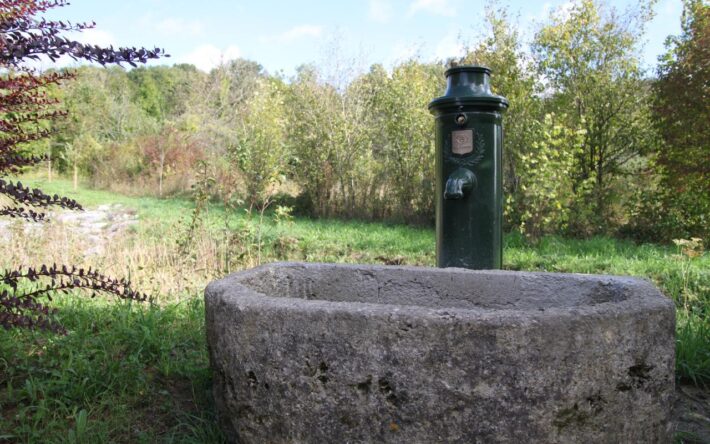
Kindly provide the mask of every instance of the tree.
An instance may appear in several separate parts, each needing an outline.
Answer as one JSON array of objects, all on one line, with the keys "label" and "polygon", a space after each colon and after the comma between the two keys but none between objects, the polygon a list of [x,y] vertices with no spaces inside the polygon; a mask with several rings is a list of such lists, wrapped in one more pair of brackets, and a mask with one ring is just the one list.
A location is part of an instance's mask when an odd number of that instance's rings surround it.
[{"label": "tree", "polygon": [[244,196],[237,188],[243,183],[242,171],[231,162],[230,153],[237,152],[240,138],[238,133],[248,112],[248,103],[257,89],[258,82],[266,77],[261,65],[249,60],[239,59],[221,64],[205,76],[194,76],[190,88],[193,93],[186,102],[185,112],[181,117],[185,127],[190,129],[197,143],[205,147],[207,162],[202,169],[210,170],[208,175],[216,177],[216,187],[212,190],[225,202],[232,202]]},{"label": "tree", "polygon": [[335,170],[335,148],[331,126],[325,123],[331,120],[330,110],[337,108],[337,90],[320,82],[317,70],[312,66],[301,66],[298,71],[296,79],[292,82],[287,100],[289,124],[287,128],[287,139],[293,154],[294,174],[295,179],[302,188],[304,196],[311,213],[317,216],[332,216],[331,205],[334,200],[333,195],[337,181]]},{"label": "tree", "polygon": [[[592,0],[581,0],[573,4],[568,14],[552,13],[551,22],[536,33],[533,48],[541,75],[548,81],[549,109],[559,115],[567,114],[569,118],[568,127],[585,129],[584,141],[575,170],[575,188],[580,196],[574,214],[578,216],[572,221],[574,234],[586,234],[607,231],[620,217],[614,213],[612,202],[620,197],[627,187],[625,181],[617,180],[634,173],[630,168],[633,161],[650,152],[657,138],[650,117],[650,94],[648,83],[644,81],[636,49],[645,24],[651,17],[650,4],[640,3],[637,9],[624,16],[620,15],[613,9],[605,10]],[[593,190],[582,192],[591,183]]]},{"label": "tree", "polygon": [[426,107],[431,99],[440,95],[444,88],[442,67],[437,64],[422,64],[412,59],[394,67],[391,75],[375,99],[375,110],[382,118],[380,124],[384,131],[384,143],[379,153],[375,156],[383,163],[389,189],[385,191],[388,207],[402,220],[422,222],[431,222],[434,218],[435,161],[434,130],[434,120]]},{"label": "tree", "polygon": [[[536,189],[534,184],[543,185],[540,180],[526,181],[531,177],[527,168],[530,162],[536,162],[542,155],[536,152],[536,147],[544,147],[548,144],[535,144],[555,131],[558,135],[569,133],[544,126],[553,119],[543,119],[542,105],[544,101],[540,99],[539,80],[531,59],[525,54],[519,33],[515,25],[510,19],[506,10],[488,9],[486,15],[489,34],[477,46],[467,49],[466,54],[456,61],[461,64],[479,64],[491,68],[493,77],[492,86],[494,92],[507,98],[510,104],[503,121],[505,135],[503,159],[503,185],[506,198],[505,214],[507,223],[513,228],[523,228],[523,215],[540,212],[530,198],[532,194],[539,193],[539,198],[544,198],[544,193],[549,193],[549,186],[557,187],[557,192],[563,192],[559,189],[566,181],[548,183],[545,187]],[[556,128],[561,125],[559,119],[555,123]],[[533,229],[533,224],[527,223],[528,229]],[[564,149],[566,144],[562,143],[560,148]],[[554,218],[554,214],[547,215]]]},{"label": "tree", "polygon": [[286,119],[283,101],[285,86],[280,80],[271,78],[258,80],[253,96],[248,100],[248,111],[237,127],[237,141],[228,153],[243,174],[246,186],[244,200],[252,207],[266,207],[276,190],[276,186],[285,175],[288,156],[285,140]]},{"label": "tree", "polygon": [[[58,102],[48,94],[47,89],[74,76],[70,71],[41,74],[26,66],[26,61],[37,60],[43,55],[53,61],[63,56],[103,64],[116,64],[127,63],[133,66],[164,55],[161,49],[129,48],[104,48],[74,41],[62,36],[67,31],[82,31],[94,25],[85,23],[73,25],[65,22],[49,21],[37,17],[50,9],[68,5],[65,0],[0,0],[0,104],[0,176],[16,173],[26,166],[35,164],[43,159],[26,151],[28,142],[40,140],[49,135],[48,123],[66,115],[57,107]],[[147,296],[133,290],[127,280],[110,278],[94,270],[55,265],[4,271],[0,279],[5,288],[0,290],[0,324],[5,328],[20,327],[62,331],[62,327],[54,321],[43,297],[51,298],[52,292],[83,288],[95,291],[111,293],[125,299],[146,300]],[[43,220],[45,215],[27,207],[45,209],[52,206],[80,210],[81,206],[75,201],[55,195],[50,196],[37,189],[29,189],[21,184],[0,179],[0,193],[11,201],[13,205],[0,208],[0,214],[37,221]],[[26,282],[36,285],[26,290]],[[50,281],[50,284],[40,285],[41,281]]]},{"label": "tree", "polygon": [[135,92],[137,88],[122,67],[105,68],[93,66],[83,66],[71,71],[74,76],[71,81],[62,83],[59,88],[54,88],[50,95],[60,101],[63,110],[67,113],[66,117],[51,122],[49,145],[53,166],[60,170],[74,174],[76,180],[80,174],[92,180],[93,185],[114,187],[120,180],[135,180],[140,174],[153,172],[152,158],[148,158],[148,150],[156,145],[162,135],[156,119],[150,116],[139,104]]},{"label": "tree", "polygon": [[515,196],[518,211],[519,231],[535,241],[545,234],[562,232],[566,229],[576,196],[573,190],[573,183],[575,160],[579,155],[583,141],[584,130],[572,130],[564,125],[565,115],[558,119],[553,115],[547,113],[541,126],[542,130],[535,132],[537,140],[533,141],[526,152],[519,152],[519,167],[524,173]]},{"label": "tree", "polygon": [[384,109],[376,104],[388,81],[386,73],[379,67],[373,67],[370,73],[351,79],[352,72],[342,60],[331,61],[336,67],[328,74],[329,82],[324,81],[324,74],[311,65],[301,67],[296,78],[290,85],[286,102],[289,122],[287,138],[290,152],[293,178],[300,185],[305,206],[316,216],[370,217],[384,206],[391,208],[398,205],[397,199],[382,189],[390,176],[385,165]]},{"label": "tree", "polygon": [[399,205],[387,192],[388,184],[391,180],[385,160],[387,141],[385,124],[387,117],[380,101],[390,81],[387,71],[380,65],[373,65],[368,72],[352,81],[345,90],[344,101],[339,118],[340,126],[338,139],[341,144],[341,157],[347,165],[337,168],[344,173],[339,176],[340,188],[343,192],[343,208],[345,216],[381,219],[392,214],[393,209]]},{"label": "tree", "polygon": [[74,73],[75,77],[71,84],[62,89],[59,97],[63,104],[64,109],[68,112],[68,117],[54,123],[53,129],[58,130],[53,134],[52,145],[59,152],[52,152],[53,158],[64,160],[72,170],[74,191],[78,186],[78,178],[79,170],[89,163],[90,159],[95,159],[102,148],[101,141],[103,132],[103,128],[111,120],[109,107],[110,99],[103,87],[101,75],[92,75],[94,70],[87,74],[87,67],[83,67]]},{"label": "tree", "polygon": [[662,203],[660,214],[668,229],[655,234],[665,240],[672,237],[710,236],[710,152],[710,53],[710,5],[700,0],[685,0],[682,18],[682,35],[667,38],[668,52],[661,58],[658,70],[658,79],[654,85],[655,98],[654,109],[658,128],[664,141],[656,151],[657,162],[661,169],[661,190],[656,200]]}]

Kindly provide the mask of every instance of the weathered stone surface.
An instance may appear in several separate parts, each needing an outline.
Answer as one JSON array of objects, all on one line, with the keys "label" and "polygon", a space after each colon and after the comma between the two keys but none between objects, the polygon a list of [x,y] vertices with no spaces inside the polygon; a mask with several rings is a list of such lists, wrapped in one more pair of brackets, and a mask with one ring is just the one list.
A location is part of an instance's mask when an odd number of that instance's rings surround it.
[{"label": "weathered stone surface", "polygon": [[316,443],[374,442],[417,443],[452,442],[489,443],[671,443],[670,411],[674,397],[674,309],[672,303],[649,283],[641,279],[607,276],[399,267],[280,263],[237,273],[209,285],[206,292],[208,342],[214,375],[214,391],[221,423],[231,441],[249,443],[311,442]]}]

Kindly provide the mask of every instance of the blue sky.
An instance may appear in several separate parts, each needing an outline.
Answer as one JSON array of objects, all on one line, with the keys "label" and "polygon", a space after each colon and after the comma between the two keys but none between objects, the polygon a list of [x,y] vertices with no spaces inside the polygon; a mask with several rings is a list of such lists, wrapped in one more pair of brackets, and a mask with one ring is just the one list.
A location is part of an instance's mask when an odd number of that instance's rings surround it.
[{"label": "blue sky", "polygon": [[[71,5],[54,10],[49,17],[81,21],[96,21],[97,28],[76,36],[80,39],[104,45],[156,46],[164,48],[173,56],[158,63],[189,62],[207,71],[221,60],[242,57],[257,61],[272,73],[281,72],[290,76],[298,66],[305,63],[328,63],[336,60],[354,60],[364,68],[376,62],[389,66],[414,55],[426,61],[456,55],[461,49],[461,42],[475,43],[484,34],[483,21],[485,6],[491,2],[467,0],[376,0],[342,1],[335,0],[271,1],[206,0],[200,1],[164,0],[71,0]],[[663,42],[666,36],[680,33],[681,0],[659,0],[654,9],[656,14],[646,33],[642,58],[647,66],[654,66],[658,55],[663,52]],[[564,9],[570,3],[554,0],[543,2],[511,0],[498,2],[507,7],[525,38],[531,38],[535,30],[550,11]],[[607,3],[622,11],[636,3],[632,0],[608,0]]]}]

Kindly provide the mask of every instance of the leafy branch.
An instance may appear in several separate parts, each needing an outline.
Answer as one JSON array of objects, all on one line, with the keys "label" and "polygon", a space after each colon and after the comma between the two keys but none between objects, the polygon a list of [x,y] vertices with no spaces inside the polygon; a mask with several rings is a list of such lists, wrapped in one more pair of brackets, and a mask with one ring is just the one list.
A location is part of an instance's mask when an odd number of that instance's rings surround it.
[{"label": "leafy branch", "polygon": [[[151,301],[147,294],[134,290],[128,280],[109,277],[91,268],[86,269],[82,268],[53,265],[49,266],[43,265],[39,268],[28,267],[15,270],[6,270],[0,274],[0,283],[10,288],[0,291],[0,326],[6,329],[21,328],[45,330],[63,334],[67,331],[54,318],[55,310],[51,310],[43,301],[43,297],[52,302],[52,294],[59,293],[69,294],[73,290],[88,290],[92,292],[92,299],[99,293],[111,294],[121,299],[140,302]],[[21,291],[23,282],[38,284],[34,290],[27,292]]]},{"label": "leafy branch", "polygon": [[[35,17],[51,9],[68,5],[67,0],[0,0],[0,177],[21,172],[22,168],[39,163],[44,158],[27,152],[26,143],[47,138],[51,133],[46,124],[66,116],[67,112],[57,107],[59,100],[48,93],[52,87],[75,77],[72,71],[40,73],[24,64],[28,61],[37,60],[43,55],[53,61],[63,56],[98,63],[102,65],[127,63],[132,66],[149,60],[167,56],[162,49],[100,47],[71,40],[63,36],[65,32],[86,30],[95,27],[94,22],[73,24],[65,21],[53,21]],[[38,329],[64,333],[65,329],[54,319],[55,310],[50,309],[43,300],[52,300],[52,294],[70,292],[74,290],[90,290],[93,298],[97,293],[108,293],[123,299],[143,302],[148,300],[148,296],[133,289],[128,280],[109,277],[95,270],[54,265],[35,268],[21,268],[0,272],[0,326],[6,329],[17,328]],[[0,178],[0,194],[8,198],[15,205],[0,207],[0,216],[36,221],[45,221],[45,214],[25,207],[41,208],[56,207],[72,210],[83,210],[82,206],[73,199],[47,194],[40,190]]]}]

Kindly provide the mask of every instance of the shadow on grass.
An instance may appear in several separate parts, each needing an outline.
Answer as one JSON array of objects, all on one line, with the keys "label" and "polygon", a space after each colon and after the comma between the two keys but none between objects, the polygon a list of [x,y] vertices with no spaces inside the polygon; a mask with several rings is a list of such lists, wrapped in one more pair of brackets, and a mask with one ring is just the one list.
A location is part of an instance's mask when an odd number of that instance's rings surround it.
[{"label": "shadow on grass", "polygon": [[23,331],[0,331],[0,442],[135,443],[173,442],[194,443],[217,443],[225,441],[217,428],[211,394],[211,383],[204,328],[204,306],[200,296],[162,308],[110,301],[89,300],[70,296],[54,304],[60,309],[59,317],[69,333],[65,336]]}]

